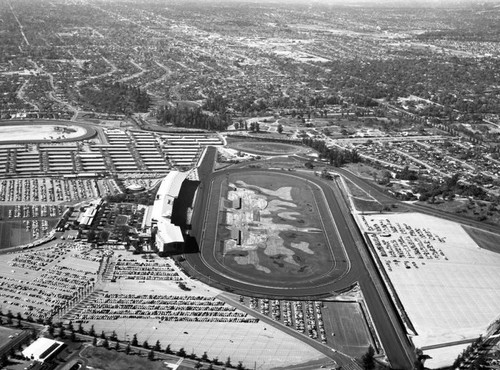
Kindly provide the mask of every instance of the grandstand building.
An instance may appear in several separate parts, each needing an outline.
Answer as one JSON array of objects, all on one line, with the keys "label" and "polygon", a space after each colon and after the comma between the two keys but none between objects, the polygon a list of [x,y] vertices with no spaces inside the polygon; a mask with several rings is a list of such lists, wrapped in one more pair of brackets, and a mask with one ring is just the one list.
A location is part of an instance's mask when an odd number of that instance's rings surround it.
[{"label": "grandstand building", "polygon": [[163,180],[157,193],[150,215],[151,234],[154,235],[155,247],[160,254],[175,252],[181,250],[184,244],[184,237],[180,226],[176,225],[172,219],[173,210],[184,182],[190,174],[190,172],[171,171]]}]

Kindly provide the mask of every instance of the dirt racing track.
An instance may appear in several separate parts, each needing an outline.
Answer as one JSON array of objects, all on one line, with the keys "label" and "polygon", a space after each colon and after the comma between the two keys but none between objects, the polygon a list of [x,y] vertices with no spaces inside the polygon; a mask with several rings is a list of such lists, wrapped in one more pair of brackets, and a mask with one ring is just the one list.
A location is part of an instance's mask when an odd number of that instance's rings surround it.
[{"label": "dirt racing track", "polygon": [[[327,182],[317,177],[302,173],[254,169],[236,169],[213,174],[200,187],[194,211],[198,217],[193,219],[193,235],[197,239],[200,253],[187,255],[187,261],[200,277],[212,284],[217,283],[224,289],[243,294],[276,297],[323,297],[350,287],[356,280],[356,271],[352,271],[346,247],[351,249],[354,244],[332,188],[334,182]],[[265,209],[255,217],[256,211],[252,209],[238,219],[237,213],[241,214],[249,200],[247,196],[238,207],[238,197],[233,195],[232,204],[227,195],[237,190],[242,197],[249,193],[262,203],[263,194],[267,201]],[[270,215],[268,210],[274,204],[279,204],[278,211]],[[289,204],[278,196],[284,190],[288,197]],[[286,208],[294,203],[300,208]],[[233,214],[228,224],[227,213]]]}]

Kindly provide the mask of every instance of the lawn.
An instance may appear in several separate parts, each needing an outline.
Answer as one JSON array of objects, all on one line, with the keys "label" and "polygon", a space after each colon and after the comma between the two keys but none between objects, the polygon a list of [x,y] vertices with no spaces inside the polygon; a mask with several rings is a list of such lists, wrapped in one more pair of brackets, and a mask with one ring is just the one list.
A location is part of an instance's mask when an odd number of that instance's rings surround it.
[{"label": "lawn", "polygon": [[128,369],[133,370],[153,370],[160,369],[164,370],[166,367],[162,361],[151,361],[144,357],[140,357],[137,355],[127,355],[124,353],[113,350],[108,350],[101,347],[89,347],[82,352],[82,356],[88,360],[88,364],[87,367],[91,367],[96,369],[117,370],[124,370]]},{"label": "lawn", "polygon": [[466,226],[463,226],[464,229],[479,247],[496,253],[500,253],[500,235],[470,227]]},{"label": "lawn", "polygon": [[304,148],[300,146],[283,143],[269,142],[264,141],[252,140],[245,139],[245,141],[240,141],[232,140],[228,143],[230,147],[234,149],[251,153],[255,154],[266,155],[277,155],[294,154],[299,153],[304,151]]},{"label": "lawn", "polygon": [[360,357],[367,351],[368,347],[372,342],[367,323],[359,303],[355,302],[340,302],[324,302],[323,314],[326,333],[329,333],[328,341],[329,345],[355,357]]}]

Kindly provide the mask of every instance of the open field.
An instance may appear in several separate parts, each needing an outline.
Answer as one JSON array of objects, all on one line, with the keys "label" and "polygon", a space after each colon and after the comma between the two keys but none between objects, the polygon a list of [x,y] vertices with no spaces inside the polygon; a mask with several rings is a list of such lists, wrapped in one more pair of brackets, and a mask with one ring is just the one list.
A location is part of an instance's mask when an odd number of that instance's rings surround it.
[{"label": "open field", "polygon": [[325,329],[330,335],[328,340],[332,347],[350,355],[358,358],[365,354],[369,345],[373,345],[363,312],[359,302],[339,302],[341,301],[329,302],[326,301],[322,310],[325,320]]},{"label": "open field", "polygon": [[[151,361],[146,358],[135,355],[128,355],[112,350],[105,349],[101,347],[96,347],[90,346],[81,352],[81,356],[87,360],[87,366],[98,369],[117,370],[129,369],[140,370],[156,370],[165,369],[164,361]],[[142,352],[147,354],[150,351],[144,350]]]},{"label": "open field", "polygon": [[300,153],[304,152],[308,150],[308,148],[290,144],[274,142],[268,142],[257,140],[251,140],[247,139],[243,140],[228,137],[228,147],[239,150],[255,154],[264,155],[287,155]]},{"label": "open field", "polygon": [[480,248],[497,253],[500,253],[500,235],[485,231],[470,227],[464,225],[464,229],[467,233],[474,241]]},{"label": "open field", "polygon": [[269,280],[291,284],[295,281],[311,278],[327,274],[335,263],[329,243],[322,226],[322,220],[318,209],[314,186],[297,177],[272,175],[263,173],[230,175],[222,191],[225,200],[219,216],[219,232],[216,244],[221,246],[220,255],[226,268],[236,271],[241,275],[264,281]]}]

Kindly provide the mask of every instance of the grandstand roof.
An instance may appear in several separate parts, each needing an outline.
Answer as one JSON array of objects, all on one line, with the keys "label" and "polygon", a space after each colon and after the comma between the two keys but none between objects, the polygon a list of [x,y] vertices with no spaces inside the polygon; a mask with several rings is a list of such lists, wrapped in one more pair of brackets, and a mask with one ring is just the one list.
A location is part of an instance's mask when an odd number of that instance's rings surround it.
[{"label": "grandstand roof", "polygon": [[177,197],[180,191],[181,186],[183,182],[186,178],[190,172],[171,171],[164,179],[161,184],[157,194],[157,198],[158,196],[162,197],[166,195],[173,197]]},{"label": "grandstand roof", "polygon": [[184,242],[183,234],[180,227],[173,224],[169,222],[159,222],[158,224],[157,242],[159,241],[163,244],[176,243],[180,243]]},{"label": "grandstand roof", "polygon": [[188,176],[190,172],[171,171],[163,180],[157,193],[151,214],[151,219],[156,220],[158,229],[157,240],[162,244],[166,244],[184,241],[181,228],[171,223],[172,208],[174,201],[178,196],[183,182]]}]

